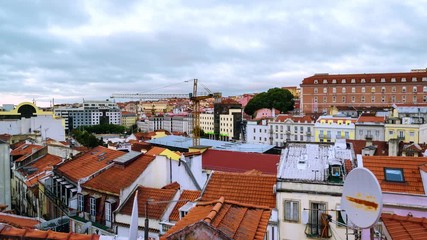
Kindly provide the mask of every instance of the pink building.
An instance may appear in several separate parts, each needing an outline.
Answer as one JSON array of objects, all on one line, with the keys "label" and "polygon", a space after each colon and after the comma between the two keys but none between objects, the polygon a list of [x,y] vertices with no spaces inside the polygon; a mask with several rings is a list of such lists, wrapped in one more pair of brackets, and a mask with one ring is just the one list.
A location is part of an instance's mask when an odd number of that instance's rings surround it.
[{"label": "pink building", "polygon": [[264,108],[262,109],[257,110],[255,114],[255,118],[253,119],[273,118],[276,117],[280,112],[279,110],[273,109]]}]

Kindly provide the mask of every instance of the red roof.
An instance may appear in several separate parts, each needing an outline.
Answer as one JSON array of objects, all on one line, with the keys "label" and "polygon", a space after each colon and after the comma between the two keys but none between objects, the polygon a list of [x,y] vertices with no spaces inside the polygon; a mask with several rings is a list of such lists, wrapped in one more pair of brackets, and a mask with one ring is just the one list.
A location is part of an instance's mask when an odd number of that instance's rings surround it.
[{"label": "red roof", "polygon": [[[33,163],[26,166],[30,166],[36,169],[36,172],[34,172],[30,175],[27,176],[27,180],[26,184],[29,186],[32,186],[36,184],[39,178],[46,176],[46,172],[44,171],[52,171],[53,167],[60,163],[62,161],[61,157],[55,155],[47,154],[46,155],[42,157]],[[22,167],[19,171],[25,175],[26,175]]]},{"label": "red roof", "polygon": [[138,158],[129,164],[123,167],[117,167],[115,166],[108,169],[93,178],[82,185],[83,188],[87,188],[102,192],[104,192],[115,195],[120,196],[120,190],[129,186],[142,174],[149,164],[153,161],[154,157],[145,155],[143,155]]},{"label": "red roof", "polygon": [[12,214],[0,213],[0,223],[5,223],[12,226],[19,228],[35,228],[36,225],[40,223],[41,222],[36,219]]},{"label": "red roof", "polygon": [[[175,224],[161,239],[168,239],[169,236],[177,234],[180,235],[180,231],[194,224],[201,223],[207,224],[214,228],[220,235],[225,235],[229,238],[238,240],[255,239],[263,240],[265,236],[271,212],[271,208],[246,204],[233,201],[225,201],[224,196],[211,202],[199,203],[193,208],[189,212],[186,216]],[[201,227],[197,227],[191,230],[194,231],[198,231]],[[183,233],[184,235],[189,233]]]},{"label": "red roof", "polygon": [[217,199],[222,196],[233,201],[261,206],[267,206],[272,208],[276,208],[276,197],[273,191],[273,187],[276,182],[276,175],[265,175],[255,171],[245,173],[238,173],[216,172],[212,173],[202,194],[201,199],[203,201],[211,201]]},{"label": "red roof", "polygon": [[[381,187],[383,192],[407,193],[410,194],[418,194],[425,195],[423,184],[420,172],[420,167],[425,164],[427,164],[427,157],[399,157],[377,156],[363,156],[363,166],[373,172],[377,178]],[[384,171],[385,168],[403,169],[404,182],[393,182],[385,180]]]},{"label": "red roof", "polygon": [[[164,213],[169,203],[155,203],[158,202],[166,201],[171,201],[175,195],[178,189],[159,189],[140,186],[137,188],[138,194],[138,199],[137,197],[138,205],[138,214],[140,218],[146,216],[145,209],[145,204],[148,200],[149,203],[152,199],[153,204],[149,204],[149,206],[147,210],[148,214],[148,218],[153,219],[160,219]],[[119,211],[120,214],[131,215],[135,193],[135,190],[130,197],[126,201],[123,206]]]},{"label": "red roof", "polygon": [[[388,143],[384,141],[372,141],[372,145],[375,146],[376,146],[376,150],[374,154],[376,156],[388,156]],[[362,154],[362,151],[366,146],[367,141],[365,140],[356,140],[346,139],[346,142],[350,143],[353,145],[354,153],[357,154]]]},{"label": "red roof", "polygon": [[408,216],[401,216],[394,214],[381,214],[381,218],[387,231],[392,238],[393,239],[400,239],[411,240],[426,239],[427,235],[427,219],[423,217],[423,218],[412,217]]},{"label": "red roof", "polygon": [[94,173],[110,164],[110,161],[116,158],[125,154],[125,152],[113,150],[100,146],[98,146],[90,151],[70,161],[66,162],[58,167],[57,171],[71,180],[76,182],[80,179],[89,176]]},{"label": "red roof", "polygon": [[[193,190],[183,190],[183,191],[179,199],[180,200],[182,200],[176,204],[169,217],[169,220],[172,221],[178,221],[179,219],[179,208],[180,208],[188,202],[190,201],[194,202],[200,195],[201,191]],[[190,200],[188,201],[182,201],[184,200]]]},{"label": "red roof", "polygon": [[358,118],[357,123],[366,122],[381,123],[385,123],[385,116],[374,116],[366,115],[362,115]]},{"label": "red roof", "polygon": [[312,116],[308,115],[300,116],[296,116],[285,114],[279,114],[274,120],[274,121],[279,122],[283,122],[287,120],[288,119],[292,120],[294,122],[298,122],[303,123],[307,122],[308,123],[315,122],[315,118]]},{"label": "red roof", "polygon": [[209,149],[203,153],[202,158],[202,168],[204,169],[221,171],[234,172],[245,172],[249,170],[255,169],[267,174],[277,174],[277,166],[280,160],[280,155],[267,154],[257,153],[239,152],[219,150]]},{"label": "red roof", "polygon": [[15,160],[17,162],[19,162],[23,160],[27,157],[31,155],[35,152],[43,148],[43,146],[32,144],[24,144],[11,151],[10,155],[13,156],[17,156],[15,157],[22,156]]}]

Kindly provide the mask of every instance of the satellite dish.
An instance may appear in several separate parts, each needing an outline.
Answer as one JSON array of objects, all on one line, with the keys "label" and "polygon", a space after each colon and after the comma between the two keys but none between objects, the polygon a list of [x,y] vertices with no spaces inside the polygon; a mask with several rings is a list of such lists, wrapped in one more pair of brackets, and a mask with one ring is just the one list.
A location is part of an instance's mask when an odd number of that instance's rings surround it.
[{"label": "satellite dish", "polygon": [[382,193],[381,188],[374,174],[366,168],[355,168],[346,177],[344,184],[343,194],[341,200],[341,207],[345,212],[352,224],[360,228],[369,228],[377,222],[380,216],[382,209]]}]

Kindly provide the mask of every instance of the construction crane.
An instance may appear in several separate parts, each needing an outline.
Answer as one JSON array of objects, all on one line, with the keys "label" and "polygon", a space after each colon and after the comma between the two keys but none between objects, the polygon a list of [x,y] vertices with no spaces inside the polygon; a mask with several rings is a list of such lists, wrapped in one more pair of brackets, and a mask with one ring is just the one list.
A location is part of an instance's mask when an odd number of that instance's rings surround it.
[{"label": "construction crane", "polygon": [[185,81],[186,82],[193,81],[193,92],[189,94],[145,94],[141,93],[131,94],[112,94],[111,98],[133,98],[140,99],[140,101],[145,100],[150,100],[172,98],[181,98],[183,99],[188,98],[192,101],[193,105],[192,118],[192,123],[193,133],[192,138],[193,146],[200,146],[200,135],[201,131],[200,122],[200,101],[213,97],[217,98],[221,98],[221,93],[212,93],[209,89],[202,85],[206,92],[202,93],[198,92],[198,79],[194,79]]}]

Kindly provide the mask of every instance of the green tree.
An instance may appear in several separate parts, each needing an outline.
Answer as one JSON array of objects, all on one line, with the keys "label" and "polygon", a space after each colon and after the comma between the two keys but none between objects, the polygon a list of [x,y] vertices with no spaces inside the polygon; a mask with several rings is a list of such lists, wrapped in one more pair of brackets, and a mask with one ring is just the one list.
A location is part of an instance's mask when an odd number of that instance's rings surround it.
[{"label": "green tree", "polygon": [[256,111],[263,108],[267,108],[271,109],[274,108],[278,110],[282,113],[293,110],[294,106],[294,102],[293,98],[294,98],[290,91],[286,89],[277,88],[273,88],[265,92],[258,94],[253,98],[249,101],[244,110],[245,113],[252,116]]}]

